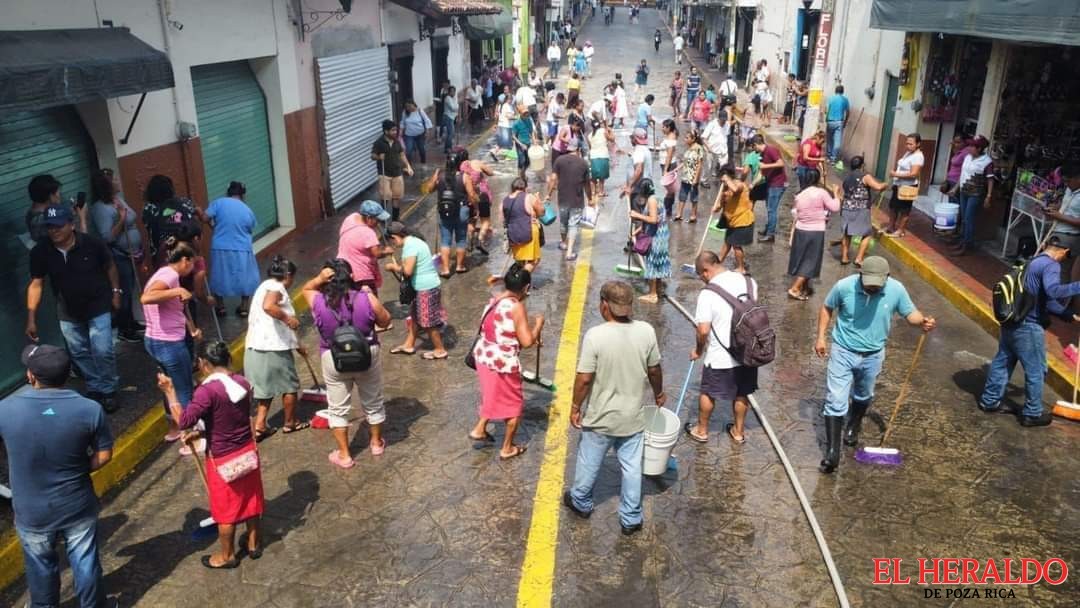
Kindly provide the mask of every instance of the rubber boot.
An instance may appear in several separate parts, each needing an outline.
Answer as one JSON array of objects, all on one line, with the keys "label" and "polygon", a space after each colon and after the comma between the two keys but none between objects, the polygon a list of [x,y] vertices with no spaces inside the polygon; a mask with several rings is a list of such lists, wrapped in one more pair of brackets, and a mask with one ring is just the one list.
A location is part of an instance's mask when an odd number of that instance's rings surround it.
[{"label": "rubber boot", "polygon": [[826,457],[821,462],[819,468],[820,472],[827,474],[834,472],[838,465],[840,456],[840,444],[844,421],[844,416],[824,416],[826,427]]},{"label": "rubber boot", "polygon": [[861,428],[862,421],[870,405],[871,401],[858,401],[852,400],[850,407],[850,417],[847,424],[847,429],[844,438],[844,444],[850,447],[856,446],[858,442],[858,438]]},{"label": "rubber boot", "polygon": [[391,221],[399,221],[400,211],[399,207],[396,206],[392,208],[391,213]]}]

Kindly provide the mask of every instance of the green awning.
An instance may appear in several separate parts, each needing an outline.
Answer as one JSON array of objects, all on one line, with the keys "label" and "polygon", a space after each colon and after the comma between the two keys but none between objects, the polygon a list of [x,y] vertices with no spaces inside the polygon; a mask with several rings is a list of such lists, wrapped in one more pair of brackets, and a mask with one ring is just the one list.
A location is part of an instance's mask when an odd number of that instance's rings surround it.
[{"label": "green awning", "polygon": [[1071,0],[873,0],[870,23],[871,28],[912,32],[927,32],[977,36],[1011,41],[1080,46],[1080,2]]},{"label": "green awning", "polygon": [[461,25],[467,38],[471,40],[484,40],[498,38],[512,33],[513,19],[509,11],[504,11],[496,14],[474,15],[459,19]]}]

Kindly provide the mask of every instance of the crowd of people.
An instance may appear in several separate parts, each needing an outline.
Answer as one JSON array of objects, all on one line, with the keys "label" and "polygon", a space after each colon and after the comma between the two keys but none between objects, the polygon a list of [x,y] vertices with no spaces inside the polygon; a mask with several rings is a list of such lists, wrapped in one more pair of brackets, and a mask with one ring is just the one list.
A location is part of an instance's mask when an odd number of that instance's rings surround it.
[{"label": "crowd of people", "polygon": [[[169,427],[165,440],[180,443],[183,455],[204,454],[211,515],[218,526],[220,548],[201,560],[208,569],[236,568],[242,557],[261,557],[264,500],[257,445],[276,433],[291,434],[312,426],[296,414],[300,384],[295,355],[308,360],[290,290],[298,281],[318,338],[318,371],[326,386],[327,408],[320,413],[335,442],[327,461],[342,470],[354,467],[359,456],[350,446],[349,426],[358,419],[368,422],[372,458],[386,451],[384,373],[389,355],[447,360],[442,282],[469,269],[466,255],[475,240],[485,254],[499,222],[505,230],[509,266],[488,282],[502,286],[483,309],[465,363],[475,370],[479,393],[477,417],[467,435],[479,448],[496,445],[490,424],[505,423],[498,458],[515,459],[528,448],[515,440],[525,405],[520,352],[543,343],[544,316],[529,314],[527,303],[546,241],[545,228],[559,221],[558,246],[566,263],[576,262],[576,233],[595,224],[613,168],[624,155],[629,161],[621,189],[631,226],[625,246],[639,255],[648,291],[637,300],[659,306],[672,273],[672,223],[699,221],[698,201],[705,195],[710,226],[725,233],[718,253],[698,247],[692,269],[704,286],[697,297],[690,359],[703,363],[697,414],[682,430],[692,442],[708,442],[710,418],[718,403],[730,403],[733,416],[725,431],[735,445],[745,443],[748,397],[758,389],[758,364],[747,362],[733,329],[746,306],[761,298],[745,252],[755,241],[755,204],[765,203],[765,221],[756,243],[775,243],[788,168],[780,151],[756,131],[770,122],[769,70],[764,60],[755,69],[750,107],[738,102],[739,88],[729,74],[715,88],[692,66],[668,82],[670,117],[657,118],[647,59],[636,63],[632,93],[617,72],[596,99],[586,100],[580,82],[595,76],[591,40],[578,47],[572,29],[548,48],[546,79],[485,61],[462,96],[446,82],[436,99],[435,121],[409,100],[399,121],[386,120],[370,154],[378,169],[378,201],[366,200],[340,224],[337,254],[310,277],[298,276],[298,264],[278,254],[261,273],[251,245],[258,221],[237,181],[204,209],[177,192],[168,176],[154,175],[145,187],[141,229],[111,170],[94,175],[92,203],[64,204],[59,181],[45,174],[31,179],[26,220],[31,247],[26,334],[33,343],[22,353],[30,389],[5,400],[0,431],[10,456],[19,537],[23,544],[31,595],[36,603],[56,604],[54,540],[64,536],[82,603],[92,606],[103,593],[95,536],[97,503],[87,475],[109,461],[113,443],[104,414],[114,412],[119,381],[112,328],[122,341],[141,342],[156,364]],[[884,258],[868,255],[874,191],[891,191],[889,234],[902,237],[923,162],[917,133],[910,135],[889,184],[873,178],[860,156],[849,157],[841,184],[827,186],[827,171],[838,162],[848,105],[839,86],[826,116],[827,129],[802,142],[793,168],[798,182],[789,241],[790,300],[809,302],[823,266],[827,220],[839,213],[842,232],[840,265],[854,264],[858,271],[830,287],[819,313],[814,351],[827,360],[823,474],[839,467],[841,444],[856,445],[863,418],[871,405],[894,315],[928,332],[936,321],[918,310]],[[606,451],[615,449],[622,472],[619,518],[624,535],[640,531],[645,386],[651,387],[656,405],[665,406],[661,351],[654,326],[633,319],[636,290],[626,281],[608,281],[599,292],[601,323],[585,332],[571,398],[570,423],[582,430],[572,484],[562,500],[574,514],[587,519],[594,508],[592,492]],[[1037,302],[1020,326],[1004,331],[979,408],[998,409],[1008,375],[1019,361],[1028,375],[1023,425],[1045,425],[1037,349],[1047,314],[1066,312],[1059,300],[1080,294],[1080,283],[1059,284],[1060,264],[1077,242],[1065,229],[1050,241],[1027,280]],[[439,239],[436,249],[400,220],[400,204],[414,163],[427,164],[426,142],[432,134],[443,146],[447,160],[420,187],[434,195]],[[985,138],[966,143],[948,194],[962,201],[966,223],[989,193]],[[221,335],[206,337],[196,322],[199,304],[224,317],[226,298],[239,299],[234,313],[247,319],[243,374],[231,370],[231,351]],[[47,498],[54,476],[23,456],[41,448],[25,443],[47,435],[52,464],[78,471],[62,504]],[[471,157],[455,138],[460,121],[496,123],[491,162]],[[404,342],[384,350],[380,335],[394,327],[386,302],[382,271],[394,274],[407,314]],[[55,293],[65,346],[39,344],[36,320],[46,279]],[[517,176],[500,200],[489,181],[508,156],[516,158]],[[77,430],[37,432],[45,409],[81,423]],[[86,397],[64,387],[73,365],[86,382]],[[268,424],[270,404],[280,397],[284,416],[280,430]],[[212,227],[208,260],[201,255],[203,226]],[[678,65],[684,60],[682,35],[672,40]],[[1080,171],[1067,170],[1067,183],[1080,191]],[[799,88],[783,113],[793,121]],[[619,148],[620,128],[629,136],[630,149]],[[971,247],[966,225],[959,247]],[[421,333],[433,347],[420,353]],[[564,58],[569,77],[558,80]],[[546,170],[534,170],[538,152]]]}]

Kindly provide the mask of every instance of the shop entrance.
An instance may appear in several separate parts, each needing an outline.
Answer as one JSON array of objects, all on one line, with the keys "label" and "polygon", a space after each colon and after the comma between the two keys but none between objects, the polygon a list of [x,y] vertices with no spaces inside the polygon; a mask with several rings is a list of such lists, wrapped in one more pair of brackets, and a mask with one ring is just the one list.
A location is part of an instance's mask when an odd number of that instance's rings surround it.
[{"label": "shop entrance", "polygon": [[801,38],[797,41],[798,47],[796,74],[798,79],[805,82],[809,78],[813,57],[813,50],[817,37],[820,20],[820,11],[801,11],[802,19]]},{"label": "shop entrance", "polygon": [[735,68],[736,80],[742,82],[747,79],[751,63],[751,54],[756,8],[739,8],[737,13],[736,34],[736,55]]},{"label": "shop entrance", "polygon": [[[432,88],[434,96],[438,97],[441,89],[442,84],[448,80],[448,60],[449,48],[447,36],[436,36],[431,39],[432,69]],[[441,100],[437,100],[440,102],[435,104],[437,108],[441,107]]]},{"label": "shop entrance", "polygon": [[402,114],[405,101],[413,98],[413,87],[412,76],[413,56],[412,41],[389,45],[389,65],[391,73],[392,93],[393,116],[398,118]]},{"label": "shop entrance", "polygon": [[886,73],[886,93],[883,99],[882,123],[875,174],[879,180],[884,180],[891,163],[890,153],[899,89],[899,80],[896,76]]}]

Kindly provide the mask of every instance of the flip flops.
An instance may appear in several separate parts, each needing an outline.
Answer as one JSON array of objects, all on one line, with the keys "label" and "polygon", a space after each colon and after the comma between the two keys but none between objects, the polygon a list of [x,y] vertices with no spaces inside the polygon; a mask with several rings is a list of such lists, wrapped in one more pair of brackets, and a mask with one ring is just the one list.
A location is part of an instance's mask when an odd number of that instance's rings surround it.
[{"label": "flip flops", "polygon": [[692,422],[688,422],[684,424],[683,429],[686,435],[692,440],[698,443],[702,443],[703,444],[708,442],[708,437],[702,437],[694,433],[693,431],[695,424]]},{"label": "flip flops", "polygon": [[408,356],[415,355],[417,351],[415,348],[409,349],[399,346],[391,349],[389,354],[400,355],[406,355]]},{"label": "flip flops", "polygon": [[219,565],[213,565],[211,561],[212,557],[211,555],[205,555],[201,557],[201,562],[203,566],[209,569],[236,569],[240,564],[240,560],[235,554],[232,559]]},{"label": "flip flops", "polygon": [[524,454],[527,450],[527,446],[521,446],[515,445],[513,453],[509,455],[504,455],[500,454],[500,460],[509,460],[515,458]]},{"label": "flip flops", "polygon": [[732,432],[734,428],[734,423],[728,423],[725,427],[725,431],[733,441],[737,444],[743,444],[746,440],[745,436],[737,437]]},{"label": "flip flops", "polygon": [[431,361],[434,360],[443,360],[448,358],[449,354],[447,351],[438,356],[434,351],[428,351],[421,355],[422,359]]},{"label": "flip flops", "polygon": [[260,443],[271,436],[276,433],[278,429],[274,427],[269,426],[264,429],[255,429],[254,433],[256,443]]},{"label": "flip flops", "polygon": [[281,428],[281,432],[284,434],[288,434],[302,430],[307,429],[311,426],[309,422],[297,422],[291,425],[284,425]]}]

